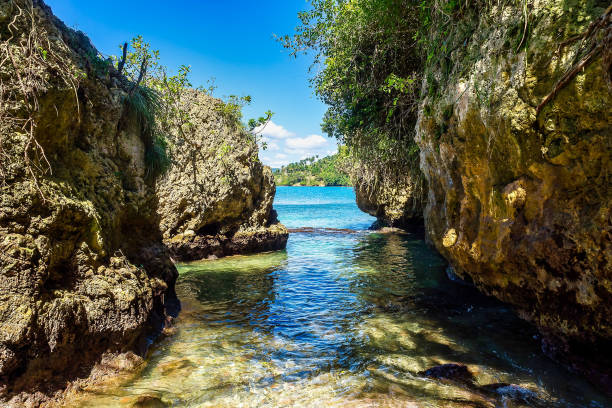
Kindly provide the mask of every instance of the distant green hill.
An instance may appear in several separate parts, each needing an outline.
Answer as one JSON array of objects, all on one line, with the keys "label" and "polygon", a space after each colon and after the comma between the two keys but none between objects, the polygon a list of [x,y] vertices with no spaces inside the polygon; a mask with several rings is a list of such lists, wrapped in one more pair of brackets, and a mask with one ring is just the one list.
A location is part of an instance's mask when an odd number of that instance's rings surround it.
[{"label": "distant green hill", "polygon": [[346,152],[344,147],[340,147],[339,153],[319,159],[318,156],[310,157],[277,169],[273,170],[275,181],[277,186],[292,186],[296,185],[305,186],[350,186],[351,184],[349,177],[345,170]]}]

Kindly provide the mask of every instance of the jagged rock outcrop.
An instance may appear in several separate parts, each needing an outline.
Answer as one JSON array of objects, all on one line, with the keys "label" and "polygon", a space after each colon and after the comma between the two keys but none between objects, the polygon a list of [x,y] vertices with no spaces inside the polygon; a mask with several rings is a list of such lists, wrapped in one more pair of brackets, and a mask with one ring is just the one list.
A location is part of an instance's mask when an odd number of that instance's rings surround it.
[{"label": "jagged rock outcrop", "polygon": [[[379,169],[375,170],[376,175],[371,182],[365,177],[353,177],[357,206],[363,211],[377,218],[377,226],[387,226],[411,230],[422,230],[423,220],[423,183],[421,174],[413,175],[409,169],[401,170],[397,168],[391,168],[386,173]],[[362,167],[367,165],[359,163],[355,166]],[[354,173],[363,173],[362,170]]]},{"label": "jagged rock outcrop", "polygon": [[145,157],[151,143],[136,113],[127,106],[128,90],[107,61],[102,61],[86,36],[68,28],[53,16],[50,9],[40,0],[0,0],[0,81],[1,85],[0,122],[0,281],[0,405],[36,405],[65,387],[70,380],[86,377],[102,354],[134,350],[142,352],[179,306],[173,290],[177,272],[163,244],[156,210],[155,179],[148,170]]},{"label": "jagged rock outcrop", "polygon": [[[421,167],[428,181],[428,201],[425,213],[426,234],[460,276],[471,279],[482,290],[515,306],[522,316],[537,325],[542,333],[545,352],[607,389],[612,390],[612,257],[611,187],[612,159],[612,89],[605,79],[610,73],[610,16],[593,36],[563,42],[588,30],[589,25],[605,12],[610,2],[536,0],[524,11],[513,4],[480,12],[469,30],[455,30],[449,38],[449,50],[456,44],[445,69],[433,68],[433,75],[441,84],[439,94],[428,96],[423,103],[417,127],[417,140],[421,150]],[[578,66],[579,72],[538,113],[536,109],[562,76]],[[589,52],[605,43],[609,42],[582,69],[579,65]]]},{"label": "jagged rock outcrop", "polygon": [[[289,232],[277,219],[276,213],[272,208],[275,192],[275,185],[271,170],[260,162],[257,156],[258,148],[252,135],[247,132],[232,118],[223,113],[223,103],[201,92],[192,91],[185,94],[182,103],[189,115],[191,124],[185,131],[187,137],[175,137],[177,145],[173,150],[174,163],[157,185],[161,223],[164,239],[174,259],[185,261],[243,253],[280,249],[285,247]],[[188,148],[184,148],[187,143],[193,144]]]}]

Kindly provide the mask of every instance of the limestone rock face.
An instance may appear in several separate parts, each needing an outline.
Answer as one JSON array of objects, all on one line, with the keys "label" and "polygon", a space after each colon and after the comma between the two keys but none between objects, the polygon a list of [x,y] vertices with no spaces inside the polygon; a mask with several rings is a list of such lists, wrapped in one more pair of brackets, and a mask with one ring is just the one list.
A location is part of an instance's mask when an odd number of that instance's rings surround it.
[{"label": "limestone rock face", "polygon": [[176,260],[191,260],[242,253],[285,248],[288,235],[286,228],[279,223],[272,206],[276,189],[271,171],[267,166],[263,166],[257,156],[258,148],[252,136],[245,131],[231,118],[226,117],[223,112],[223,103],[201,92],[194,91],[186,94],[181,102],[189,114],[191,125],[183,128],[185,137],[175,137],[176,145],[173,149],[174,163],[157,186],[159,201],[159,211],[164,240]]},{"label": "limestone rock face", "polygon": [[[603,14],[609,2],[595,2],[538,0],[530,7],[528,29],[523,36],[524,15],[514,6],[489,10],[474,21],[474,30],[451,55],[450,75],[438,95],[428,97],[423,103],[417,127],[417,140],[421,150],[421,167],[428,181],[428,202],[424,213],[427,236],[461,276],[473,280],[477,287],[515,306],[523,317],[535,323],[542,331],[544,351],[607,388],[612,390],[612,227],[610,210],[612,205],[611,173],[612,169],[612,92],[605,79],[610,67],[602,65],[602,54],[609,59],[606,48],[571,81],[537,114],[536,107],[553,89],[557,80],[579,62],[592,45],[611,35],[609,18],[604,28],[590,43],[574,42],[562,47],[561,42],[585,31],[591,22]],[[439,80],[443,72],[434,72]]]},{"label": "limestone rock face", "polygon": [[366,182],[362,179],[355,180],[354,185],[357,206],[363,211],[377,218],[379,225],[408,229],[417,229],[421,227],[423,222],[422,212],[423,208],[421,189],[423,188],[421,182],[407,171],[399,175],[398,169],[389,169],[389,174],[380,174],[376,182]]},{"label": "limestone rock face", "polygon": [[156,209],[155,180],[147,176],[145,160],[148,143],[139,122],[124,101],[128,94],[102,61],[85,36],[64,26],[41,1],[0,0],[0,29],[3,51],[9,50],[14,62],[3,60],[0,71],[3,89],[0,125],[2,169],[0,190],[0,405],[36,405],[66,386],[66,381],[84,377],[104,352],[143,351],[153,335],[162,328],[168,316],[179,310],[173,288],[177,273],[163,244]]}]

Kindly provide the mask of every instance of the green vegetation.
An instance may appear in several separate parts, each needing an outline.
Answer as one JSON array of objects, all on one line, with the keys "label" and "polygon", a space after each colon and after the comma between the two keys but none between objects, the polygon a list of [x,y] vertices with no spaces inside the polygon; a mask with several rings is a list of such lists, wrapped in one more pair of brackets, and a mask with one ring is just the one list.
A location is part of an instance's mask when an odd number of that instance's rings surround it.
[{"label": "green vegetation", "polygon": [[[187,93],[195,92],[189,78],[190,67],[186,65],[179,66],[176,75],[171,75],[166,67],[160,64],[159,50],[151,50],[150,45],[140,35],[131,40],[129,51],[127,43],[122,46],[123,57],[112,56],[111,59],[119,74],[123,74],[129,83],[125,103],[140,120],[146,139],[146,161],[150,174],[155,176],[164,172],[172,162],[172,149],[183,148],[195,150],[200,149],[192,141],[191,132],[195,129],[189,111],[193,108],[184,103]],[[265,146],[254,129],[267,123],[274,114],[269,110],[261,117],[243,122],[242,108],[252,102],[250,96],[229,95],[224,101],[219,100],[216,108],[220,115],[229,125],[249,133],[252,143]],[[212,96],[215,88],[212,84],[207,88],[200,87],[195,90]],[[256,155],[252,160],[258,160]]]},{"label": "green vegetation", "polygon": [[347,186],[351,185],[350,179],[347,170],[347,148],[341,147],[339,153],[319,159],[318,156],[310,157],[274,170],[273,174],[277,185],[286,186],[290,185],[311,186]]},{"label": "green vegetation", "polygon": [[293,36],[284,36],[280,41],[296,56],[303,53],[314,53],[316,69],[311,81],[316,93],[329,107],[325,115],[323,126],[325,132],[336,137],[348,148],[349,154],[357,164],[352,168],[351,175],[355,184],[375,186],[383,179],[390,180],[410,174],[417,184],[423,178],[419,168],[419,151],[414,139],[418,109],[425,97],[436,95],[442,83],[438,69],[433,70],[427,67],[444,65],[446,74],[451,70],[450,54],[459,44],[455,41],[449,43],[451,31],[461,29],[465,31],[464,38],[471,33],[470,25],[456,24],[467,16],[476,15],[487,2],[483,0],[347,0],[311,0],[311,10],[299,13],[300,24]]},{"label": "green vegetation", "polygon": [[311,81],[317,95],[330,107],[325,115],[323,127],[325,132],[336,137],[348,147],[349,154],[362,165],[354,167],[356,182],[375,184],[385,168],[404,172],[406,168],[418,168],[418,152],[413,139],[414,127],[417,115],[420,79],[423,61],[418,47],[421,10],[417,1],[371,0],[337,1],[332,0],[312,0],[312,10],[298,14],[302,24],[296,28],[296,35],[283,37],[284,45],[292,50],[294,55],[309,51],[314,52],[316,63],[322,65]]}]

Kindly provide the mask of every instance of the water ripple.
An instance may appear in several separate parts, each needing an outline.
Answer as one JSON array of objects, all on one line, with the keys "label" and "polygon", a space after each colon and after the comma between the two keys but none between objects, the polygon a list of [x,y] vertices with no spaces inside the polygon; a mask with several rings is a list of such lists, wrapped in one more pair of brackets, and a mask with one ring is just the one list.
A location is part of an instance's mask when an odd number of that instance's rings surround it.
[{"label": "water ripple", "polygon": [[[470,287],[451,282],[444,273],[446,263],[417,236],[366,232],[368,221],[345,196],[303,207],[305,199],[290,196],[292,190],[278,191],[286,202],[303,201],[294,208],[293,203],[276,206],[282,219],[293,228],[286,251],[181,265],[177,291],[185,307],[177,322],[177,334],[164,340],[154,348],[147,368],[140,377],[118,388],[84,396],[76,405],[93,406],[139,406],[137,399],[146,397],[151,404],[189,407],[604,407],[612,404],[588,385],[542,356],[538,343],[533,339],[534,329],[518,319],[512,311]],[[427,379],[418,373],[445,362],[466,364],[476,377],[473,386]],[[497,391],[485,394],[479,387],[494,384],[489,388]],[[347,190],[332,190],[347,195]],[[325,191],[315,190],[314,196]]]}]

